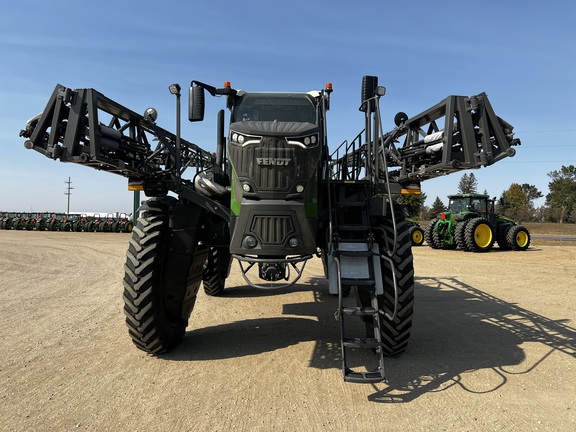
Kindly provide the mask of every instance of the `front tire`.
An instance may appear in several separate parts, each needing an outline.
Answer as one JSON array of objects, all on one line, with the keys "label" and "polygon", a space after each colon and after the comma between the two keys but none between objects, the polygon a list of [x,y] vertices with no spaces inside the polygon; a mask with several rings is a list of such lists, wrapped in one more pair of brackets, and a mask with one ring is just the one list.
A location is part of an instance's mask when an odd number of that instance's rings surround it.
[{"label": "front tire", "polygon": [[[170,350],[180,342],[185,332],[190,314],[193,309],[201,278],[202,263],[206,260],[205,249],[198,249],[197,240],[192,240],[178,250],[182,238],[172,241],[178,235],[170,223],[169,214],[175,212],[178,207],[174,197],[151,198],[144,206],[144,211],[132,233],[127,254],[124,282],[124,310],[130,337],[138,348],[149,353],[159,354]],[[197,225],[185,227],[186,234],[185,238],[196,237]]]},{"label": "front tire", "polygon": [[[374,231],[381,255],[388,256],[393,263],[392,267],[387,259],[380,259],[384,294],[377,297],[380,310],[392,315],[394,308],[394,275],[396,280],[398,295],[398,305],[396,317],[391,322],[383,313],[380,318],[380,332],[382,340],[383,352],[389,356],[398,354],[404,351],[407,347],[412,326],[414,299],[414,274],[411,241],[408,226],[401,211],[397,211],[395,214],[396,226],[395,228],[391,217],[379,218],[379,226]],[[370,306],[370,295],[363,287],[358,287],[357,295],[359,304],[363,306]],[[367,328],[368,335],[372,332]],[[396,244],[394,242],[396,230]],[[387,253],[393,251],[392,256]]]}]

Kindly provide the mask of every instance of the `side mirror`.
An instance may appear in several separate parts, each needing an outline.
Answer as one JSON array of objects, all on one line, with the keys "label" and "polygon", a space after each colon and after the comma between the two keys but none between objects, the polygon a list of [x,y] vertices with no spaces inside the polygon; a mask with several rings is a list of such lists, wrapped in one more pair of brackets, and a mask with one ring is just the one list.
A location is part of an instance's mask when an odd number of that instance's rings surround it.
[{"label": "side mirror", "polygon": [[189,90],[189,121],[192,122],[203,121],[204,117],[205,107],[205,101],[204,88],[199,86],[191,86]]}]

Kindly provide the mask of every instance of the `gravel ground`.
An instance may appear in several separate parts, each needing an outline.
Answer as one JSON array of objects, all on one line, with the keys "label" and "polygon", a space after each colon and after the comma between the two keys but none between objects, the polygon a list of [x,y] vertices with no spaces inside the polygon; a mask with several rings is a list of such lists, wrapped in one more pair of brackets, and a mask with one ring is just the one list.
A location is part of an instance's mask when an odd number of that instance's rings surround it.
[{"label": "gravel ground", "polygon": [[417,304],[411,342],[406,353],[386,361],[388,381],[374,386],[344,383],[340,371],[339,326],[333,317],[337,301],[328,293],[320,262],[315,258],[307,267],[299,285],[273,292],[246,287],[235,262],[225,297],[212,298],[201,292],[183,343],[172,352],[155,358],[134,348],[128,336],[122,311],[122,278],[128,235],[99,233],[0,232],[0,431],[66,431],[70,430],[113,431],[269,431],[320,430],[353,431],[409,430],[416,431],[576,431],[575,274],[576,248],[567,246],[535,246],[524,252],[493,252],[481,254],[414,248]]}]

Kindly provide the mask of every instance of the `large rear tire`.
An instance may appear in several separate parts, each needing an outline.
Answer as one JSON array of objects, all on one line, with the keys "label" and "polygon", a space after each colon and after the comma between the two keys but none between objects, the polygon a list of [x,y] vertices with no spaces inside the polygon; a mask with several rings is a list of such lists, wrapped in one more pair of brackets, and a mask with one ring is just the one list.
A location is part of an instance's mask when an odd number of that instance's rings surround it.
[{"label": "large rear tire", "polygon": [[40,218],[36,221],[35,225],[35,229],[39,231],[43,231],[46,230],[46,223],[45,219],[41,218]]},{"label": "large rear tire", "polygon": [[436,225],[439,220],[438,216],[430,221],[426,228],[425,227],[424,236],[426,242],[431,248],[435,249],[439,249],[441,245],[438,243],[434,235],[434,230]]},{"label": "large rear tire", "polygon": [[455,243],[457,248],[466,251],[467,249],[465,237],[466,227],[469,221],[470,220],[466,220],[459,222],[456,226],[454,235],[455,239]]},{"label": "large rear tire", "polygon": [[474,218],[469,221],[466,227],[465,234],[465,239],[467,250],[474,252],[486,252],[492,249],[495,240],[494,235],[495,230],[489,220],[482,218]]},{"label": "large rear tire", "polygon": [[444,231],[449,228],[448,227],[446,222],[439,222],[447,225],[443,227],[444,230],[442,233],[437,230],[433,232],[433,242],[438,245],[440,249],[448,250],[452,250],[457,247],[455,242],[449,242],[447,238],[448,234]]},{"label": "large rear tire", "polygon": [[508,233],[512,227],[511,225],[505,224],[507,225],[503,225],[497,226],[497,236],[496,241],[498,245],[501,250],[510,250],[510,247],[507,239]]}]

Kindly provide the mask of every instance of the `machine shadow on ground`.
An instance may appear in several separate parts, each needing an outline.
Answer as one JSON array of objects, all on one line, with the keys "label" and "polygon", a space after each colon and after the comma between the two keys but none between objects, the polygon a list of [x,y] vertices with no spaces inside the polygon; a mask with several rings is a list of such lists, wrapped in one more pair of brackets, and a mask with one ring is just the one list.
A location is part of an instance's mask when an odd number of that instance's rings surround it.
[{"label": "machine shadow on ground", "polygon": [[[196,329],[187,332],[181,344],[174,350],[159,357],[176,361],[201,361],[234,358],[274,351],[308,341],[316,341],[316,349],[309,366],[324,368],[340,368],[340,331],[339,324],[333,316],[337,306],[337,298],[328,293],[328,284],[325,278],[310,278],[304,277],[302,282],[289,287],[269,290],[255,288],[247,285],[227,287],[223,296],[211,299],[224,302],[233,302],[237,299],[251,298],[255,299],[273,296],[280,297],[299,292],[311,292],[314,299],[312,302],[282,304],[282,316],[248,319]],[[194,320],[193,312],[190,321],[193,328]]]},{"label": "machine shadow on ground", "polygon": [[[495,391],[505,385],[512,376],[530,373],[551,354],[557,351],[576,359],[576,329],[565,324],[566,320],[553,320],[486,293],[455,278],[417,277],[415,315],[410,343],[405,353],[386,360],[387,382],[371,386],[373,393],[368,396],[369,401],[384,403],[407,403],[429,392],[437,392],[456,386],[467,392],[482,394]],[[271,293],[249,287],[237,288],[231,287],[227,297],[259,297],[313,290],[313,302],[283,304],[282,317],[272,317],[243,320],[189,331],[180,346],[161,358],[176,361],[200,361],[226,359],[274,351],[304,342],[315,341],[315,346],[310,358],[309,366],[317,369],[341,368],[341,361],[339,323],[333,318],[338,299],[328,293],[327,282],[324,278],[310,278],[303,283]],[[544,353],[534,354],[521,345],[531,342],[544,345]],[[468,379],[467,375],[476,373],[482,375],[482,380]],[[353,302],[353,294],[345,302]]]},{"label": "machine shadow on ground", "polygon": [[[557,351],[576,359],[576,329],[565,324],[568,320],[553,320],[486,293],[455,278],[437,278],[417,277],[416,282],[416,310],[411,342],[406,352],[388,362],[388,382],[372,387],[376,391],[367,398],[372,401],[386,403],[398,403],[409,402],[427,393],[441,391],[456,385],[466,392],[482,394],[495,391],[505,385],[512,376],[528,374],[553,353]],[[528,343],[539,343],[542,349],[534,350],[522,345]],[[466,379],[468,374],[477,378],[481,375],[482,379]]]}]

